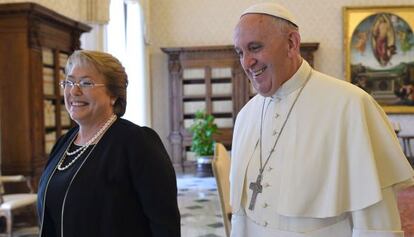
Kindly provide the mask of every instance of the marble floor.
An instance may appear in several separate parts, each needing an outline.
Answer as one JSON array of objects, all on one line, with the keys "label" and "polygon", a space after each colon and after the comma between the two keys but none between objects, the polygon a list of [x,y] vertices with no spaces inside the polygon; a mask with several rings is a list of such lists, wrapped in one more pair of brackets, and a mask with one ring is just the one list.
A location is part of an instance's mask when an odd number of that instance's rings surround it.
[{"label": "marble floor", "polygon": [[[214,177],[202,178],[198,178],[193,175],[178,175],[177,183],[178,189],[178,199],[181,215],[182,237],[225,237],[225,232],[223,224],[216,185]],[[405,237],[414,237],[414,186],[403,191],[398,194],[398,204],[401,217],[402,227],[405,232]]]},{"label": "marble floor", "polygon": [[178,191],[178,203],[181,214],[181,227],[182,237],[225,237],[225,233],[218,196],[216,184],[214,177],[210,177],[198,178],[191,175],[184,176],[179,174],[177,181]]},{"label": "marble floor", "polygon": [[[200,178],[193,175],[178,175],[177,181],[178,195],[178,200],[181,216],[181,237],[225,237],[225,232],[223,224],[216,185],[214,177],[208,177]],[[13,237],[36,237],[39,229],[35,227],[33,228],[21,228],[14,232]]]},{"label": "marble floor", "polygon": [[[181,214],[181,227],[182,237],[225,237],[225,232],[222,220],[216,184],[214,177],[205,177],[201,178],[194,175],[187,175],[177,174],[178,202]],[[414,237],[414,186],[402,192],[398,195],[399,207],[401,215],[403,227],[406,237]],[[33,237],[37,236],[38,229],[36,228],[24,228],[19,230],[14,233],[13,237]]]}]

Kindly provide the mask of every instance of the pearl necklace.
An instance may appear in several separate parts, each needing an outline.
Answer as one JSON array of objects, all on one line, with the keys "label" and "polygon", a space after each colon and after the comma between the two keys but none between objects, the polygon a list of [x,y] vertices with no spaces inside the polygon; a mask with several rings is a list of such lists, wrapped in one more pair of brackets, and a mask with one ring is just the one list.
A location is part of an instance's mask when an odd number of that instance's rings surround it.
[{"label": "pearl necklace", "polygon": [[[110,126],[116,119],[117,117],[116,115],[112,115],[109,119],[95,135],[84,145],[72,152],[67,151],[70,149],[66,150],[64,155],[62,159],[60,161],[57,168],[60,172],[61,171],[68,169],[76,160],[78,160],[91,144],[95,142],[98,138],[100,138],[103,134]],[[77,154],[76,157],[65,166],[62,167],[62,165],[67,155],[68,156],[74,155]],[[68,149],[70,146],[69,144]]]}]

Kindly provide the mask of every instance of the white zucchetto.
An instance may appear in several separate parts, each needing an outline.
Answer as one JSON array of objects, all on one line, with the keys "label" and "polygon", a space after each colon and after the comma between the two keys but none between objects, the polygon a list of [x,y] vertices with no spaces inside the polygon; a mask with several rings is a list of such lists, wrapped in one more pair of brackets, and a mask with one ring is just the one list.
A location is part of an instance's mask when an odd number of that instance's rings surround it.
[{"label": "white zucchetto", "polygon": [[264,2],[266,3],[262,3],[256,4],[250,7],[241,14],[241,17],[246,14],[264,14],[272,16],[286,20],[298,27],[297,21],[291,12],[282,6],[278,4],[269,2]]}]

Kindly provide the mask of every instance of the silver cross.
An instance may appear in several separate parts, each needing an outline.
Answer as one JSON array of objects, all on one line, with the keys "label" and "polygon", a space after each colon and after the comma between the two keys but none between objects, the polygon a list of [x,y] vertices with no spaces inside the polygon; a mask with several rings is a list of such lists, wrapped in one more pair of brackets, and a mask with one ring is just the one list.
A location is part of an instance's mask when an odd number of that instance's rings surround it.
[{"label": "silver cross", "polygon": [[254,210],[255,205],[257,196],[260,193],[262,193],[262,187],[261,183],[262,179],[262,174],[259,174],[257,178],[256,182],[251,182],[249,186],[249,190],[250,189],[253,191],[251,200],[249,206],[249,210]]}]

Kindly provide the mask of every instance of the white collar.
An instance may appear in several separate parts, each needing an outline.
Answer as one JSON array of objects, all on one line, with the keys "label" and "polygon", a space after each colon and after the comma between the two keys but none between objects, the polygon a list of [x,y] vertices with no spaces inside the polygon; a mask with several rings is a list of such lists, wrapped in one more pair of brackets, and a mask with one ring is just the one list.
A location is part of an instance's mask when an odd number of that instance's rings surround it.
[{"label": "white collar", "polygon": [[302,60],[302,64],[292,77],[282,84],[280,88],[278,88],[274,95],[271,96],[272,99],[277,98],[281,99],[285,97],[291,93],[302,87],[312,69],[311,67],[306,60]]}]

